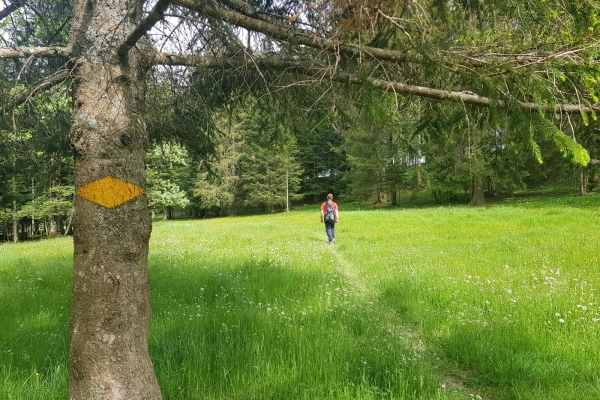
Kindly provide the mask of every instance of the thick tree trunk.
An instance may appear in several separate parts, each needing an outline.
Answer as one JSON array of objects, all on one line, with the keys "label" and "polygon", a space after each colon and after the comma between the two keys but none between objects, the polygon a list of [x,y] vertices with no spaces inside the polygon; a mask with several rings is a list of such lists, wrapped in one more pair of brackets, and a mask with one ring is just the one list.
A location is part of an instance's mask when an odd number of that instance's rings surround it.
[{"label": "thick tree trunk", "polygon": [[483,185],[483,181],[481,177],[477,176],[474,180],[473,185],[473,193],[472,198],[469,204],[470,205],[483,205],[486,203],[484,190]]},{"label": "thick tree trunk", "polygon": [[106,2],[75,0],[72,39],[74,43],[73,51],[79,62],[75,68],[74,108],[71,140],[75,155],[75,182],[76,190],[74,219],[74,271],[72,289],[71,336],[69,362],[69,400],[117,399],[161,399],[161,394],[148,352],[147,340],[150,312],[147,258],[151,226],[145,193],[145,157],[147,137],[142,119],[143,85],[142,70],[137,55],[142,52],[134,47],[127,58],[119,58],[115,52],[140,19],[142,2],[126,0]]}]

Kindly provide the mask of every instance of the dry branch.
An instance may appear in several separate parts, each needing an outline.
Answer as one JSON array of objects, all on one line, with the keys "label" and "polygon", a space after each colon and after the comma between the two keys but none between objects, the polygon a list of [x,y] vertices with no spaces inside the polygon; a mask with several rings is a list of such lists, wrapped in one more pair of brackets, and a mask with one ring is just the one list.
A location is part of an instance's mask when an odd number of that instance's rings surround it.
[{"label": "dry branch", "polygon": [[146,19],[142,21],[134,31],[133,30],[125,41],[119,48],[117,54],[122,57],[126,55],[129,51],[137,42],[143,36],[159,21],[164,17],[164,13],[171,3],[171,0],[159,0],[151,11]]},{"label": "dry branch", "polygon": [[[422,56],[413,56],[403,52],[367,46],[358,46],[341,43],[334,38],[325,38],[318,36],[313,32],[297,28],[271,18],[245,15],[239,12],[224,9],[220,7],[213,1],[199,2],[192,0],[174,0],[173,3],[214,18],[221,19],[231,24],[253,31],[259,32],[275,39],[290,42],[328,51],[333,51],[353,56],[363,55],[362,56],[384,61],[399,62],[422,62]],[[252,6],[247,5],[246,9]]]},{"label": "dry branch", "polygon": [[[200,1],[194,0],[173,0],[173,3],[208,16],[226,21],[231,24],[253,31],[258,32],[275,39],[342,54],[398,63],[407,62],[420,64],[426,61],[422,55],[409,52],[385,49],[370,46],[349,44],[338,41],[336,37],[327,38],[319,36],[314,32],[297,28],[286,23],[259,12],[249,4],[241,0],[223,0],[219,2],[227,5],[230,9],[219,7],[218,3],[213,0]],[[496,64],[503,64],[509,62],[515,65],[529,66],[541,64],[547,62],[564,60],[570,63],[575,63],[571,57],[589,48],[591,46],[547,54],[495,54],[491,53],[481,54],[464,54],[457,50],[451,51],[443,51],[443,58],[440,62],[448,67],[465,68],[488,68]]]},{"label": "dry branch", "polygon": [[40,93],[50,89],[55,86],[63,82],[71,76],[68,70],[62,70],[55,73],[44,80],[36,86],[31,88],[28,90],[15,96],[15,97],[2,107],[2,114],[6,113],[23,104],[29,100],[33,97]]},{"label": "dry branch", "polygon": [[[512,100],[508,102],[504,100],[496,100],[474,94],[470,92],[445,90],[413,85],[371,77],[363,78],[357,75],[325,67],[321,68],[313,68],[305,67],[297,63],[271,59],[254,59],[253,63],[257,68],[279,70],[298,73],[303,75],[314,76],[318,75],[337,82],[363,85],[367,82],[377,89],[402,94],[463,103],[484,107],[508,108],[511,103],[523,109],[534,111],[570,113],[570,114],[600,112],[600,106],[581,104],[562,104],[552,105]],[[156,53],[152,61],[153,65],[176,65],[191,66],[201,68],[221,68],[225,69],[246,68],[253,68],[253,66],[242,59],[174,54]],[[70,47],[19,47],[17,48],[0,48],[0,58],[23,58],[32,56],[43,57],[57,57],[70,58]]]},{"label": "dry branch", "polygon": [[26,4],[26,0],[15,0],[2,10],[0,12],[0,21],[7,17],[8,16],[13,12]]},{"label": "dry branch", "polygon": [[11,59],[20,58],[36,57],[49,58],[71,58],[71,47],[53,46],[49,47],[20,47],[0,48],[0,58],[13,58]]},{"label": "dry branch", "polygon": [[287,23],[291,23],[296,20],[299,16],[307,12],[313,8],[327,0],[317,0],[317,1],[313,3],[308,5],[306,8],[287,18],[286,21]]},{"label": "dry branch", "polygon": [[579,104],[563,104],[551,105],[513,100],[509,101],[496,100],[469,92],[445,90],[413,85],[370,77],[361,77],[356,74],[339,71],[328,67],[319,68],[313,67],[304,67],[302,62],[288,62],[277,59],[254,59],[249,63],[241,59],[220,57],[188,56],[161,53],[156,55],[154,59],[155,64],[192,66],[199,68],[222,69],[257,68],[293,72],[307,76],[316,77],[321,82],[323,79],[356,85],[363,85],[367,83],[378,89],[405,95],[411,95],[439,100],[458,102],[488,108],[492,107],[502,109],[508,108],[511,104],[520,108],[531,111],[541,111],[550,113],[559,112],[574,114],[600,112],[600,106]]}]

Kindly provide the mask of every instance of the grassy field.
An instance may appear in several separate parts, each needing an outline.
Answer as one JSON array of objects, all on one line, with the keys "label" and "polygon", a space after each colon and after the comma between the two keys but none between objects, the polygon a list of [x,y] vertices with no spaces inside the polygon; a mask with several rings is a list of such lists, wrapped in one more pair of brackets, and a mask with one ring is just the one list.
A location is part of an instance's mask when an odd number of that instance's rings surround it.
[{"label": "grassy field", "polygon": [[[188,221],[156,222],[151,242],[150,267],[153,314],[150,336],[150,350],[165,399],[600,399],[600,299],[600,196],[585,198],[519,199],[481,208],[451,207],[370,210],[353,205],[341,205],[336,244],[330,247],[314,205],[287,214]],[[72,242],[67,238],[0,246],[0,399],[66,399],[69,306]]]}]

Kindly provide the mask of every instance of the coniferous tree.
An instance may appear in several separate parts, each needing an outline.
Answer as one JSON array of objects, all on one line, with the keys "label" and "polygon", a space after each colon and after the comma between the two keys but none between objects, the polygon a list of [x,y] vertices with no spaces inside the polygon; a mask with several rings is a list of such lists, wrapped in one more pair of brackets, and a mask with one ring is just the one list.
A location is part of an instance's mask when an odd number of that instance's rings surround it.
[{"label": "coniferous tree", "polygon": [[275,108],[259,107],[263,105],[259,103],[244,129],[244,153],[240,160],[241,176],[244,204],[251,207],[262,207],[269,212],[273,212],[287,205],[290,198],[295,198],[300,188],[301,165],[296,159],[298,150],[296,139],[286,123],[284,114]]},{"label": "coniferous tree", "polygon": [[400,173],[399,144],[401,143],[402,127],[394,116],[397,106],[389,95],[367,89],[360,100],[359,108],[354,110],[355,114],[355,121],[345,125],[345,147],[351,169],[348,176],[350,192],[353,197],[364,200],[372,200],[378,203],[385,203],[390,202],[396,205],[396,194],[400,180]]},{"label": "coniferous tree", "polygon": [[301,191],[304,196],[316,202],[320,198],[327,193],[345,193],[346,185],[345,175],[349,169],[344,146],[344,137],[333,121],[326,121],[313,124],[308,123],[295,127],[294,131],[298,142],[298,160],[303,171],[302,178],[302,187]]},{"label": "coniferous tree", "polygon": [[215,154],[200,162],[193,188],[193,194],[196,198],[198,207],[206,214],[208,210],[215,209],[219,214],[226,209],[228,215],[234,215],[243,205],[241,197],[240,172],[239,162],[244,150],[244,144],[242,139],[241,126],[247,116],[242,110],[236,110],[231,106],[224,112],[218,113],[219,117],[217,124],[220,128],[220,134],[215,137]]}]

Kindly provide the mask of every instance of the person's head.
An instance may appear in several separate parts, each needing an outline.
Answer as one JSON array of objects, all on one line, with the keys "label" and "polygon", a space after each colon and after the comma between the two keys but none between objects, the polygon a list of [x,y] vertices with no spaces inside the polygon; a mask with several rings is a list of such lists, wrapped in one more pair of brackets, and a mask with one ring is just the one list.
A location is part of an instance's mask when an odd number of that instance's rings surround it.
[{"label": "person's head", "polygon": [[333,194],[329,193],[327,196],[328,201],[329,200],[333,200]]}]

